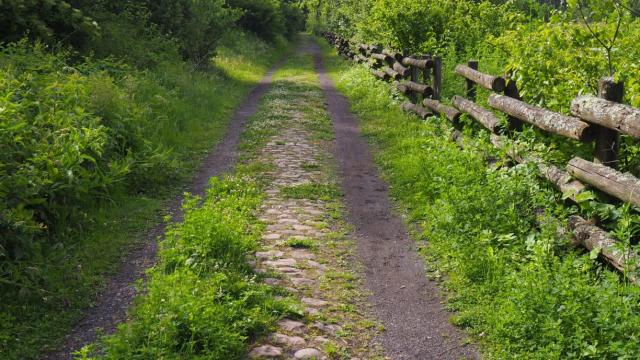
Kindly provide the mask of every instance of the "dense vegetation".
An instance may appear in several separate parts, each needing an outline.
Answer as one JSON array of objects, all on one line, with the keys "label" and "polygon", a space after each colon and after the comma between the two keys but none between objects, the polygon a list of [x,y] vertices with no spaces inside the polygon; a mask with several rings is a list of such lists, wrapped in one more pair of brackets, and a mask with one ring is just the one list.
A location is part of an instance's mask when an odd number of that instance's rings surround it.
[{"label": "dense vegetation", "polygon": [[[558,227],[564,226],[562,219],[575,210],[562,205],[561,194],[538,179],[535,166],[500,167],[506,157],[494,150],[486,135],[470,133],[464,150],[450,140],[450,123],[445,119],[431,118],[424,122],[401,111],[396,93],[386,84],[377,80],[364,67],[350,67],[334,55],[329,60],[330,75],[338,82],[338,87],[350,98],[352,107],[362,121],[362,129],[377,149],[377,161],[388,181],[393,195],[407,212],[408,220],[419,225],[421,230],[415,236],[422,253],[430,264],[430,277],[441,280],[448,290],[449,308],[454,311],[453,322],[474,334],[485,358],[493,359],[636,359],[638,352],[638,328],[640,324],[640,288],[621,279],[619,274],[596,261],[597,253],[590,254],[573,247],[569,238],[557,234]],[[497,166],[487,167],[486,158],[497,159]],[[632,221],[627,213],[624,217],[628,227]],[[619,227],[621,233],[632,229]]]},{"label": "dense vegetation", "polygon": [[[364,130],[380,148],[379,160],[392,186],[394,194],[424,231],[418,237],[429,242],[422,251],[434,264],[436,277],[442,277],[451,292],[451,306],[458,311],[455,321],[477,335],[477,340],[486,343],[486,355],[492,358],[558,358],[637,359],[640,291],[619,274],[597,260],[598,250],[588,253],[574,249],[567,238],[556,233],[569,214],[577,213],[596,218],[620,241],[621,248],[637,250],[640,216],[636,207],[602,201],[599,194],[588,192],[581,196],[579,206],[568,206],[557,192],[535,177],[536,169],[525,166],[503,167],[504,154],[495,153],[485,133],[471,121],[465,121],[466,139],[473,139],[463,151],[449,141],[450,128],[446,121],[432,118],[425,123],[411,121],[397,109],[399,96],[362,68],[347,68],[333,60],[333,74],[363,120]],[[309,24],[317,29],[335,31],[358,41],[380,44],[417,53],[442,54],[445,63],[444,98],[463,93],[464,83],[452,70],[455,65],[477,57],[482,71],[509,75],[517,81],[525,101],[566,113],[572,98],[581,93],[595,93],[599,79],[610,74],[625,82],[626,102],[639,107],[638,74],[637,3],[624,1],[574,1],[553,3],[534,1],[371,1],[357,2],[309,1]],[[526,150],[562,165],[573,155],[592,156],[591,146],[552,136],[527,127],[522,133],[511,134]],[[638,142],[624,136],[620,168],[638,175]],[[486,158],[499,160],[488,168]],[[481,92],[479,100],[483,104],[487,92]]]},{"label": "dense vegetation", "polygon": [[[138,232],[156,222],[164,200],[189,178],[201,158],[222,135],[232,110],[283,50],[287,39],[301,29],[303,13],[295,2],[268,0],[258,9],[220,0],[149,1],[145,0],[102,1],[2,1],[0,7],[0,253],[0,358],[32,358],[64,334],[64,330],[78,317],[80,308],[90,303],[105,271],[113,269],[123,251],[135,245]],[[252,16],[259,10],[271,14],[256,30],[241,19]],[[262,40],[251,32],[274,30]],[[114,223],[121,231],[113,233]]]}]

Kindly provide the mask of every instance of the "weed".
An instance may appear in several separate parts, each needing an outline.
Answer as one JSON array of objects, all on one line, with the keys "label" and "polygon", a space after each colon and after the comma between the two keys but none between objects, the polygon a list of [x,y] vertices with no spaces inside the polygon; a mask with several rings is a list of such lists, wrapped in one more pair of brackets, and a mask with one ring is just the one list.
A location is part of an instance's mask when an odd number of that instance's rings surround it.
[{"label": "weed", "polygon": [[291,238],[287,240],[286,244],[291,247],[296,248],[300,248],[313,249],[317,248],[317,242],[314,240],[306,238]]}]

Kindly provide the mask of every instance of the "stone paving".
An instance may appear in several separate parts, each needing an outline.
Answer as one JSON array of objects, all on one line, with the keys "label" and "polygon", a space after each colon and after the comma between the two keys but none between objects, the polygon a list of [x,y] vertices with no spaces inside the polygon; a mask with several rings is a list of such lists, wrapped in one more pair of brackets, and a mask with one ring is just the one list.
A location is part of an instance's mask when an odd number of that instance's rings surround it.
[{"label": "stone paving", "polygon": [[345,237],[346,231],[339,217],[341,208],[338,200],[291,199],[280,193],[283,188],[311,184],[333,184],[331,163],[328,159],[327,142],[314,139],[312,130],[306,129],[304,116],[290,107],[289,116],[278,135],[271,138],[260,152],[261,160],[275,165],[269,175],[271,180],[259,219],[267,225],[262,238],[262,250],[256,254],[256,271],[266,274],[265,283],[285,288],[298,299],[304,308],[305,316],[301,319],[282,319],[277,326],[277,331],[251,349],[248,357],[255,359],[332,359],[336,358],[361,359],[382,359],[380,347],[371,340],[380,326],[367,317],[354,259],[351,254],[352,244]]}]

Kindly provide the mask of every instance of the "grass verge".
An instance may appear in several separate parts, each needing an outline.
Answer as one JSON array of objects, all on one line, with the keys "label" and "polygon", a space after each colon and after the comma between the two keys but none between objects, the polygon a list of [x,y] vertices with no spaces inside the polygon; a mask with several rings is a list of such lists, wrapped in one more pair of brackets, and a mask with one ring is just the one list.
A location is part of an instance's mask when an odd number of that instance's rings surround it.
[{"label": "grass verge", "polygon": [[127,102],[125,109],[134,108],[136,116],[155,120],[153,125],[145,129],[147,138],[173,151],[171,173],[145,174],[144,193],[112,192],[109,199],[84,208],[82,225],[70,224],[63,241],[53,247],[44,246],[28,262],[18,263],[13,271],[33,277],[42,288],[31,291],[24,289],[18,294],[7,292],[0,296],[0,359],[33,359],[54,348],[57,343],[83,314],[82,309],[90,305],[103,286],[105,277],[114,272],[122,259],[122,255],[145,240],[147,230],[162,221],[163,209],[169,200],[180,193],[184,184],[189,180],[203,157],[222,136],[234,110],[267,70],[284,51],[286,47],[271,48],[261,41],[247,35],[234,35],[214,60],[214,68],[207,73],[195,72],[186,65],[164,64],[144,72],[135,72],[123,78],[121,86],[136,95],[129,98],[106,91],[113,87],[96,82],[91,85],[97,102],[115,97],[117,102],[104,102],[105,108],[112,110]]},{"label": "grass verge", "polygon": [[323,43],[328,71],[340,90],[351,100],[352,108],[361,120],[362,130],[376,150],[376,160],[390,185],[392,195],[407,213],[409,222],[419,225],[420,230],[413,234],[430,266],[433,277],[441,279],[448,292],[448,306],[455,311],[451,321],[469,330],[481,344],[486,357],[500,359],[637,359],[640,318],[640,289],[619,279],[618,275],[583,251],[574,249],[566,238],[558,235],[556,230],[572,210],[561,205],[559,195],[536,177],[535,169],[524,166],[507,167],[487,166],[487,155],[500,158],[491,148],[486,135],[474,134],[462,150],[450,140],[451,129],[445,119],[431,118],[424,122],[401,112],[388,84],[376,80],[363,67],[352,67],[340,59]]}]

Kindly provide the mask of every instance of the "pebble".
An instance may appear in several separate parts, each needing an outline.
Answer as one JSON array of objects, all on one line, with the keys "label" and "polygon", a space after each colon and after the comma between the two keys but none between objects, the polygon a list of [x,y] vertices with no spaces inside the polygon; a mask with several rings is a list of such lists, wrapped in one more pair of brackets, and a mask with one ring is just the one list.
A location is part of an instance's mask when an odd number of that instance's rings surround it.
[{"label": "pebble", "polygon": [[251,350],[249,354],[249,358],[253,359],[272,358],[277,358],[282,356],[282,351],[280,348],[270,345],[262,345]]},{"label": "pebble", "polygon": [[294,359],[320,359],[321,355],[320,351],[314,348],[307,348],[299,350],[294,354]]},{"label": "pebble", "polygon": [[304,331],[304,324],[300,322],[288,319],[284,319],[279,322],[278,323],[278,327],[286,331],[297,333],[300,333]]},{"label": "pebble", "polygon": [[273,341],[277,344],[290,347],[300,347],[305,345],[305,341],[302,337],[296,336],[289,336],[284,334],[276,333],[272,336]]}]

